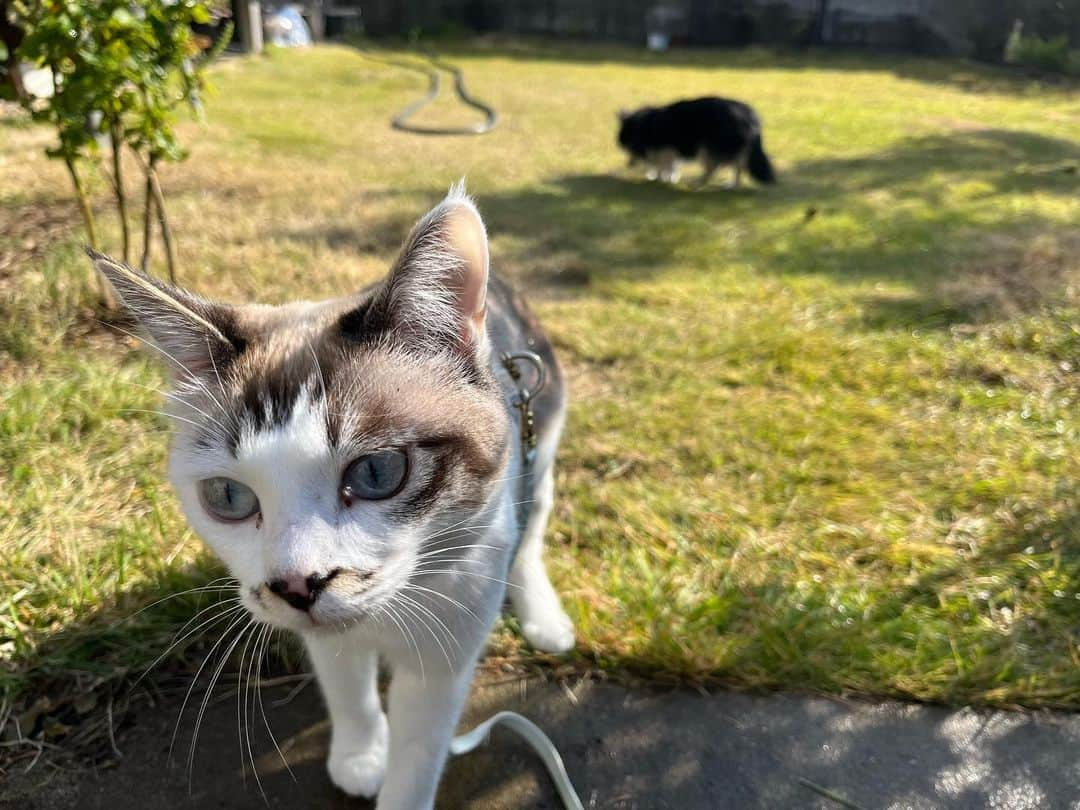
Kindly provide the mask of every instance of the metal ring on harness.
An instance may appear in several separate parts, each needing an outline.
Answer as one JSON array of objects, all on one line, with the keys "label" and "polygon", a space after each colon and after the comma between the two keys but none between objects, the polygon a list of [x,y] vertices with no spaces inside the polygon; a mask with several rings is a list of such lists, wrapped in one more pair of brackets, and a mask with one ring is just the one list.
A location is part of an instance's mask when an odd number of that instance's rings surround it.
[{"label": "metal ring on harness", "polygon": [[[519,385],[517,395],[521,404],[527,404],[542,391],[546,383],[546,367],[542,358],[534,352],[528,351],[521,351],[513,353],[503,353],[501,359],[509,374]],[[536,379],[534,387],[530,389],[522,383],[522,374],[516,363],[522,360],[532,366],[536,373]]]},{"label": "metal ring on harness", "polygon": [[[535,426],[535,418],[531,402],[543,389],[546,383],[546,369],[543,359],[536,353],[530,351],[504,352],[499,356],[503,366],[516,385],[517,389],[510,403],[520,414],[520,437],[524,459],[527,467],[531,467],[536,454],[537,438]],[[519,362],[524,362],[532,366],[536,373],[536,380],[531,388],[525,383]]]}]

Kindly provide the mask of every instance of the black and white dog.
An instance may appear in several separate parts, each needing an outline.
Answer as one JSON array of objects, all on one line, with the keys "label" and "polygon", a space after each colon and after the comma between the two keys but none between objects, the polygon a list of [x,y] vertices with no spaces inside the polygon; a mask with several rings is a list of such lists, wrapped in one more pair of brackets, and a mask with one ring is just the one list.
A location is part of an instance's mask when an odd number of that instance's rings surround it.
[{"label": "black and white dog", "polygon": [[673,183],[678,181],[681,162],[698,159],[703,163],[703,173],[700,183],[704,185],[720,165],[734,166],[734,186],[738,187],[743,169],[761,184],[775,182],[775,175],[770,161],[763,149],[760,120],[751,106],[738,101],[716,97],[705,97],[698,99],[679,101],[664,107],[646,107],[633,112],[620,112],[619,145],[630,154],[630,166],[643,161],[648,165],[647,177]]}]

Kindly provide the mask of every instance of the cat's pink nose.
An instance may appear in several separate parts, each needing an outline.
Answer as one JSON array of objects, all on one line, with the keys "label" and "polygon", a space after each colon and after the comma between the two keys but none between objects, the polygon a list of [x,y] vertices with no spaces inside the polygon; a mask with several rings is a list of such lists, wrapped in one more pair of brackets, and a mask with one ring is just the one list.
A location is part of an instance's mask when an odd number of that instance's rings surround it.
[{"label": "cat's pink nose", "polygon": [[338,574],[338,568],[324,575],[314,573],[306,576],[298,574],[290,574],[268,581],[267,586],[269,590],[280,597],[297,610],[308,611],[329,582]]}]

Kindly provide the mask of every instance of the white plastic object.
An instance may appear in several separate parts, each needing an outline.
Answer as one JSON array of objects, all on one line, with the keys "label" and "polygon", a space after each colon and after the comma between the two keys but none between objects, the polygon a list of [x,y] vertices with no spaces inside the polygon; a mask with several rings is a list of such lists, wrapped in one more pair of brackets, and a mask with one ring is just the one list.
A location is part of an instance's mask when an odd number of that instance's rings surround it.
[{"label": "white plastic object", "polygon": [[549,773],[566,810],[585,810],[570,780],[560,755],[554,745],[539,727],[523,716],[514,712],[502,711],[494,715],[471,730],[456,737],[451,741],[450,751],[454,756],[471,752],[487,739],[493,726],[500,724],[512,730],[525,740],[541,759]]}]

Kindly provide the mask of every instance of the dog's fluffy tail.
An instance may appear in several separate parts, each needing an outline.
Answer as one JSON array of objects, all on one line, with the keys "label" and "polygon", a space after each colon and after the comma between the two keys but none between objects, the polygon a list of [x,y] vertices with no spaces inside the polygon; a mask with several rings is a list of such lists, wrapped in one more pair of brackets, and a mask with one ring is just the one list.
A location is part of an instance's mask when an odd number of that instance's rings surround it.
[{"label": "dog's fluffy tail", "polygon": [[777,180],[773,167],[763,148],[762,139],[760,133],[754,135],[750,148],[748,160],[748,167],[750,175],[760,183],[773,183]]}]

